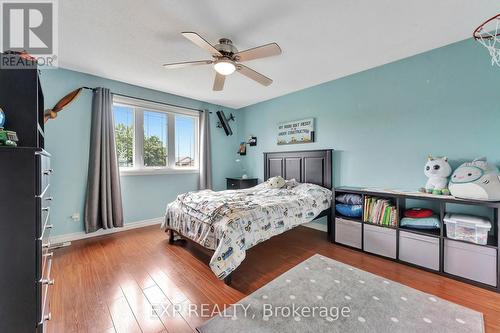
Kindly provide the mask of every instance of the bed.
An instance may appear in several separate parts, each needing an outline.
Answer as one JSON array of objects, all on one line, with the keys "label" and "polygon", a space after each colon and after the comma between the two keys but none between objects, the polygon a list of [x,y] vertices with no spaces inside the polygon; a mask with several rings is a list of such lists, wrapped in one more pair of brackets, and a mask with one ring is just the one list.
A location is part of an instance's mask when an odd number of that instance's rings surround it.
[{"label": "bed", "polygon": [[[168,204],[162,228],[169,233],[171,245],[180,237],[197,243],[213,252],[209,265],[216,276],[229,284],[231,280],[231,274],[245,258],[246,251],[257,244],[300,225],[324,216],[328,219],[328,234],[330,238],[332,187],[332,150],[316,150],[310,151],[280,152],[264,153],[264,182],[250,189],[218,191],[205,190],[180,194],[173,203]],[[273,188],[266,181],[275,176],[280,176],[287,180],[284,187],[279,189]]]}]

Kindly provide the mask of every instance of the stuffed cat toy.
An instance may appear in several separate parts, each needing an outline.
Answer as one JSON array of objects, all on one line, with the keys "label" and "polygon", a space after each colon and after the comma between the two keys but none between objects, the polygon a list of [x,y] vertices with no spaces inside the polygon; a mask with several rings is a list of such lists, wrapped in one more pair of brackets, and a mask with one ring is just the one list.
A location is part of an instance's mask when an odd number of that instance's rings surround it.
[{"label": "stuffed cat toy", "polygon": [[459,198],[482,200],[489,201],[500,201],[500,174],[498,168],[493,164],[487,162],[486,158],[480,158],[472,161],[464,163],[455,170],[451,178],[449,188],[452,195]]},{"label": "stuffed cat toy", "polygon": [[449,195],[448,184],[448,178],[452,172],[451,166],[449,165],[447,157],[436,158],[429,156],[424,168],[424,174],[429,178],[424,188],[419,189],[421,192],[425,192],[430,194],[441,195]]}]

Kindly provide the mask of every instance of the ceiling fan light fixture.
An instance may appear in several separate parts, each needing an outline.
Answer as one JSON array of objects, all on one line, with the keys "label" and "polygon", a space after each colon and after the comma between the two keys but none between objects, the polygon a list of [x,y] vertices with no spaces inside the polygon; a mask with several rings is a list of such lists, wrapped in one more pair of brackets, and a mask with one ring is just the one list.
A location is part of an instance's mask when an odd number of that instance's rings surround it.
[{"label": "ceiling fan light fixture", "polygon": [[213,60],[203,60],[171,63],[163,64],[164,68],[169,69],[173,69],[203,65],[212,65],[216,73],[212,90],[217,91],[223,90],[225,81],[225,77],[237,71],[240,74],[264,86],[268,86],[272,84],[273,80],[250,68],[240,63],[242,62],[279,55],[283,52],[277,43],[270,43],[248,49],[240,52],[233,44],[231,40],[224,38],[219,39],[219,44],[213,45],[208,42],[196,32],[182,32],[182,35],[196,45],[211,54]]},{"label": "ceiling fan light fixture", "polygon": [[228,59],[222,59],[214,63],[214,69],[220,74],[226,76],[232,74],[236,69],[234,62]]}]

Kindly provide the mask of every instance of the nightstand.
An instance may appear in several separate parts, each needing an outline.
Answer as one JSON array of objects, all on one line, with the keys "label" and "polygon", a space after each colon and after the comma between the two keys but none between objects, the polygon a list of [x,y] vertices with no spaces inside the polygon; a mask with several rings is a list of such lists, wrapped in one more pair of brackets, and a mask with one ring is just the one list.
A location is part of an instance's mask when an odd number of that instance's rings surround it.
[{"label": "nightstand", "polygon": [[249,178],[245,179],[239,178],[226,178],[227,182],[227,188],[228,190],[241,189],[249,188],[257,185],[258,183],[258,179],[256,178]]}]

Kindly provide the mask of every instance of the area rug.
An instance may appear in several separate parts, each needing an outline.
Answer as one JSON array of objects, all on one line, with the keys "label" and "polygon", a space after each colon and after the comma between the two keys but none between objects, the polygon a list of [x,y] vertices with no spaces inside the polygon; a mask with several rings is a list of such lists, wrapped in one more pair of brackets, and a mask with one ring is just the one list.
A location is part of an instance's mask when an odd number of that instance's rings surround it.
[{"label": "area rug", "polygon": [[475,311],[353,267],[316,254],[293,268],[223,312],[209,320],[196,329],[201,333],[240,332],[417,332],[426,332],[480,333],[484,332],[483,314]]}]

